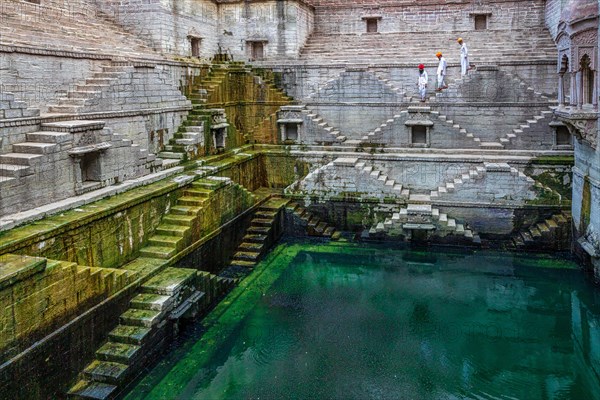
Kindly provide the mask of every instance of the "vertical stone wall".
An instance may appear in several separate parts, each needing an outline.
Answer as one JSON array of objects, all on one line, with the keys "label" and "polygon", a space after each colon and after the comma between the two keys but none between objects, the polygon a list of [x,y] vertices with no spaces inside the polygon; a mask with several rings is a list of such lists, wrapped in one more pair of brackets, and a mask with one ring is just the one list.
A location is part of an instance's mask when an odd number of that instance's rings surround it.
[{"label": "vertical stone wall", "polygon": [[312,9],[302,2],[294,1],[275,1],[253,2],[231,1],[227,2],[220,2],[219,8],[220,32],[220,41],[222,48],[233,55],[235,59],[248,60],[251,55],[251,50],[247,41],[261,41],[264,45],[264,54],[266,59],[283,58],[297,58],[302,47],[313,29],[314,19]]},{"label": "vertical stone wall", "polygon": [[316,14],[315,19],[317,31],[321,33],[361,33],[366,32],[366,23],[364,17],[380,17],[378,32],[407,32],[441,30],[441,31],[474,30],[474,13],[489,13],[487,29],[497,30],[538,28],[543,25],[544,11],[544,1],[540,0],[528,1],[487,1],[479,5],[475,2],[465,0],[452,2],[428,1],[419,1],[417,9],[414,2],[405,0],[397,1],[377,1],[373,0],[357,2],[341,1],[316,1]]}]

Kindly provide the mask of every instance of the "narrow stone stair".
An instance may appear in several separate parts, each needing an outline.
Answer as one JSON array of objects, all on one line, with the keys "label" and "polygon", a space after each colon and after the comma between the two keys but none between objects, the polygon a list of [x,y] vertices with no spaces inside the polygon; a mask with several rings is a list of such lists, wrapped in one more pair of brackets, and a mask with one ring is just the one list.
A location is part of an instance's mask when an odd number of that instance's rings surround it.
[{"label": "narrow stone stair", "polygon": [[514,235],[506,245],[507,249],[534,251],[566,251],[570,249],[571,231],[571,222],[572,218],[570,212],[566,211],[562,211],[528,227],[522,229]]},{"label": "narrow stone stair", "polygon": [[289,199],[272,198],[260,206],[254,215],[243,239],[235,252],[229,265],[219,276],[234,277],[236,282],[254,268],[267,252],[271,245],[275,243],[281,234],[281,230],[276,225],[283,209],[289,203]]},{"label": "narrow stone stair", "polygon": [[129,309],[122,314],[118,326],[109,333],[107,342],[96,351],[96,359],[87,366],[82,373],[80,379],[68,392],[68,397],[72,399],[115,399],[121,389],[157,351],[168,336],[166,321],[170,319],[179,319],[187,312],[196,313],[200,307],[206,307],[205,293],[197,291],[197,271],[190,269],[167,268],[146,282],[140,289],[140,293],[131,300]]},{"label": "narrow stone stair", "polygon": [[324,221],[319,217],[297,203],[295,202],[291,202],[286,206],[286,211],[294,217],[294,225],[300,226],[303,231],[309,236],[324,237],[336,241],[341,238],[341,232],[337,231],[335,227]]}]

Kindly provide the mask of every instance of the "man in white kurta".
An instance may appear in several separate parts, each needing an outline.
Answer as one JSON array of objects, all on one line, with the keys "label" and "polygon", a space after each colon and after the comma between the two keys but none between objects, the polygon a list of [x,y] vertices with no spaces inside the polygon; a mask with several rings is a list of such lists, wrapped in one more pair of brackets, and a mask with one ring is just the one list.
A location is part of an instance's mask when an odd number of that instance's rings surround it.
[{"label": "man in white kurta", "polygon": [[420,99],[421,103],[426,101],[427,90],[428,80],[428,75],[424,68],[425,68],[423,64],[418,65],[419,71],[419,75],[417,83],[418,89],[419,89]]},{"label": "man in white kurta", "polygon": [[461,63],[461,75],[466,75],[469,68],[468,49],[462,38],[458,38],[457,42],[461,45],[460,55]]},{"label": "man in white kurta", "polygon": [[446,89],[447,87],[445,80],[446,75],[447,63],[441,52],[438,52],[436,55],[439,61],[439,63],[437,71],[437,80],[438,86],[437,91],[441,91],[442,89]]}]

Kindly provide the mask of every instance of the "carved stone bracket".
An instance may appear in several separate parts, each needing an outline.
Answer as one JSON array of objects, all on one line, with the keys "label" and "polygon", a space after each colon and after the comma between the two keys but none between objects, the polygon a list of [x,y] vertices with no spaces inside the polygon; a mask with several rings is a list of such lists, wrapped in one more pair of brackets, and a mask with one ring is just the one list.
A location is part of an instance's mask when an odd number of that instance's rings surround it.
[{"label": "carved stone bracket", "polygon": [[598,148],[598,113],[594,111],[578,110],[569,108],[556,109],[555,114],[558,119],[563,122],[571,134],[576,137],[578,141],[586,143],[595,150]]}]

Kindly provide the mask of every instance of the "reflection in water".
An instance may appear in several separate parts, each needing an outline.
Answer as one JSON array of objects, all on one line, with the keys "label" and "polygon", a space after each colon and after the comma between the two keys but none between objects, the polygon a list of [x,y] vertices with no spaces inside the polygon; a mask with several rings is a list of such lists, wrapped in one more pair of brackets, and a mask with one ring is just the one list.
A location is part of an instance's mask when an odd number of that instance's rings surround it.
[{"label": "reflection in water", "polygon": [[289,258],[273,259],[267,268],[281,270],[281,274],[253,298],[251,285],[205,334],[229,333],[208,356],[206,346],[191,345],[186,354],[174,356],[164,362],[129,397],[155,399],[162,392],[179,399],[563,399],[599,399],[600,352],[599,309],[593,288],[585,282],[579,271],[563,261],[498,254],[432,254],[381,248],[364,248],[321,245],[299,252],[288,265]]}]

